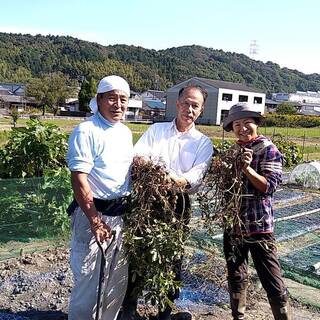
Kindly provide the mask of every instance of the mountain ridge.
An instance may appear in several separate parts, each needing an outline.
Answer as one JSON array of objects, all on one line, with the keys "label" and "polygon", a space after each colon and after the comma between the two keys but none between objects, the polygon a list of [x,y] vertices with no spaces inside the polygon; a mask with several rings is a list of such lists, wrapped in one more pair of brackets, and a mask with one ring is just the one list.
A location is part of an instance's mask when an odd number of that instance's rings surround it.
[{"label": "mountain ridge", "polygon": [[214,49],[196,45],[189,45],[158,50],[123,44],[104,46],[97,43],[78,39],[70,36],[36,35],[8,33],[0,32],[0,82],[27,82],[32,78],[39,78],[44,75],[56,72],[60,72],[72,78],[81,81],[83,77],[99,79],[108,74],[117,74],[125,77],[129,82],[133,90],[138,91],[149,89],[165,90],[172,85],[192,77],[199,77],[241,83],[263,90],[267,93],[278,92],[313,91],[320,91],[320,73],[306,74],[299,71],[281,67],[277,64],[270,61],[265,62],[253,60],[243,54]]}]

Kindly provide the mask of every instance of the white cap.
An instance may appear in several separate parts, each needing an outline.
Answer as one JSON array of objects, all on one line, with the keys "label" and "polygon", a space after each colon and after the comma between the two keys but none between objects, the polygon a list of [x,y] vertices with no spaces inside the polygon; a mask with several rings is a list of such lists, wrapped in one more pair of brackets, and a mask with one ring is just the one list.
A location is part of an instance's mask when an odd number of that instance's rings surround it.
[{"label": "white cap", "polygon": [[[100,80],[97,90],[97,93],[103,93],[108,92],[114,90],[120,90],[124,92],[129,98],[130,96],[130,89],[129,85],[126,80],[119,76],[113,75],[105,77],[104,78]],[[90,100],[89,106],[93,113],[95,113],[98,111],[97,96],[96,96]]]}]

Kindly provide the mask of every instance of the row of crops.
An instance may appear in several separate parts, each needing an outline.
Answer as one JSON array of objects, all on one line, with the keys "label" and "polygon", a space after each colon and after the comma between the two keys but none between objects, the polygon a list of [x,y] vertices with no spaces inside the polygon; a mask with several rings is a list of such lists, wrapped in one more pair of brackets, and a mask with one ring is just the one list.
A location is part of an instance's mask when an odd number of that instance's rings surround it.
[{"label": "row of crops", "polygon": [[[319,195],[286,188],[276,192],[274,199],[274,207],[276,220],[275,225],[275,235],[279,246],[280,252],[286,252],[280,255],[281,263],[286,274],[295,279],[320,288],[320,199]],[[190,242],[193,247],[203,248],[205,250],[213,244],[221,245],[222,237],[222,232],[219,228],[213,235],[208,233],[202,225],[198,223],[199,217],[193,219],[194,226]],[[197,214],[197,207],[195,204],[195,211]]]},{"label": "row of crops", "polygon": [[29,242],[36,239],[46,239],[63,237],[69,234],[69,219],[66,213],[66,208],[72,197],[69,172],[65,169],[61,169],[45,177],[39,177],[20,179],[0,179],[0,243],[2,246],[10,241],[16,241]]},{"label": "row of crops", "polygon": [[[72,197],[68,170],[62,170],[50,176],[37,178],[15,179],[6,179],[0,180],[0,242],[2,247],[12,241],[23,243],[31,243],[36,250],[37,240],[55,239],[55,241],[69,236],[70,222],[65,210]],[[282,189],[275,194],[274,203],[276,221],[275,234],[280,247],[296,241],[296,245],[290,246],[290,250],[285,250],[286,254],[281,256],[281,262],[287,275],[297,279],[302,277],[302,281],[320,288],[319,264],[320,260],[320,199],[318,195],[296,190]],[[216,244],[221,244],[221,229],[212,235],[201,225],[201,218],[197,213],[197,205],[195,201],[194,208],[194,216],[191,221],[192,235],[187,245],[193,248],[197,255],[203,260],[207,259],[205,252],[209,248]],[[183,290],[182,297],[187,298],[194,294],[194,282],[200,278],[192,280]],[[16,246],[11,255],[16,255],[24,245],[14,245]],[[11,256],[10,252],[3,253],[0,246],[1,260]],[[217,288],[212,287],[215,297],[218,293]],[[198,261],[193,259],[193,264],[202,264]],[[204,301],[205,297],[199,298]],[[199,286],[204,285],[198,282]],[[208,290],[208,283],[205,288]]]}]

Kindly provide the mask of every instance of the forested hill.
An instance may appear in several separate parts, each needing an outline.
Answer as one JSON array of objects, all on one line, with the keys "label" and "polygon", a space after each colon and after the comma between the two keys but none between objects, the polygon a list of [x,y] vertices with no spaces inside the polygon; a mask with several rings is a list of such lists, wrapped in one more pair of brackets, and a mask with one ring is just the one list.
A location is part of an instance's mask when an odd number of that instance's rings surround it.
[{"label": "forested hill", "polygon": [[126,77],[134,90],[141,91],[147,89],[165,89],[178,82],[194,76],[244,83],[269,92],[293,92],[297,90],[306,91],[320,91],[320,74],[307,75],[298,71],[285,68],[280,68],[277,64],[270,62],[265,63],[253,60],[242,54],[232,53],[199,46],[186,46],[157,51],[138,47],[124,45],[104,46],[70,37],[60,36],[23,35],[19,34],[0,33],[0,81],[19,82],[27,82],[32,78],[39,78],[47,74],[61,72],[73,79],[81,80],[83,76],[98,79],[105,75],[113,73]]}]

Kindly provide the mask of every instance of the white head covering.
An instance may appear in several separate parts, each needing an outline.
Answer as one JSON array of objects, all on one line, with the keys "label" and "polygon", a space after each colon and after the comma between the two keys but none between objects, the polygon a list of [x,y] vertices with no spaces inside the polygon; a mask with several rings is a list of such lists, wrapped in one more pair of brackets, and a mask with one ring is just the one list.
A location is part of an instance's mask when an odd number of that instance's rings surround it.
[{"label": "white head covering", "polygon": [[[124,92],[129,98],[130,96],[130,89],[129,85],[126,80],[119,76],[113,75],[105,77],[104,78],[100,80],[97,90],[97,93],[103,93],[108,92],[114,90],[120,90]],[[95,113],[98,111],[97,96],[96,96],[90,100],[89,106],[93,113]]]}]

